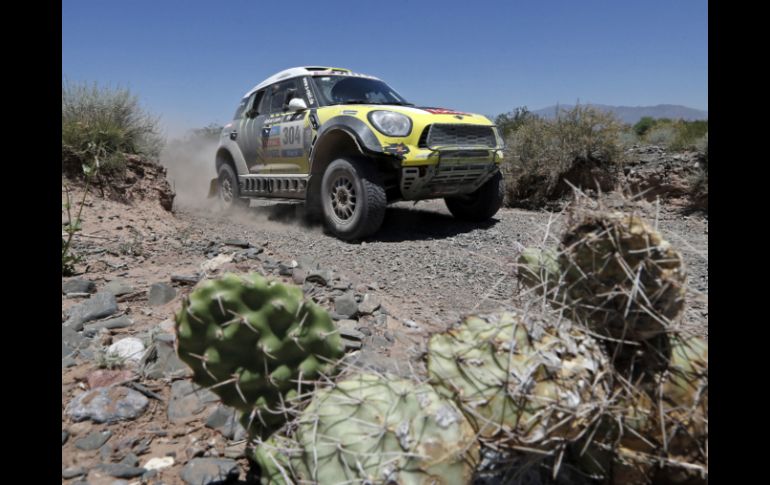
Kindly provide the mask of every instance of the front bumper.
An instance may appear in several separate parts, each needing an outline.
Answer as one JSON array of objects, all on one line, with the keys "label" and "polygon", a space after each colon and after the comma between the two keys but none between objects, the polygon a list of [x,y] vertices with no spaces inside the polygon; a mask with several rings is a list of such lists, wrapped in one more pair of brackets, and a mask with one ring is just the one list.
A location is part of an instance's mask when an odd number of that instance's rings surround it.
[{"label": "front bumper", "polygon": [[468,194],[474,192],[498,171],[502,158],[502,151],[495,149],[460,149],[448,148],[435,150],[423,159],[407,158],[402,161],[400,177],[400,190],[404,200],[416,200]]}]

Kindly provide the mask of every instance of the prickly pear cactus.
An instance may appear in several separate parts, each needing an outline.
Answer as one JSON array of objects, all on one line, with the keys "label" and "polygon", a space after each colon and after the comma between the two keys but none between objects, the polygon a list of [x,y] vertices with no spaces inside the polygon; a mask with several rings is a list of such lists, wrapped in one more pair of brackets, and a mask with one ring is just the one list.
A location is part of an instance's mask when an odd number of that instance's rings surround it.
[{"label": "prickly pear cactus", "polygon": [[214,391],[225,404],[242,411],[244,426],[259,434],[268,433],[282,425],[288,418],[288,409],[301,391],[303,381],[311,382],[332,371],[336,360],[343,355],[342,343],[328,314],[312,302],[304,301],[301,289],[270,281],[257,274],[244,275],[226,274],[221,279],[205,281],[187,297],[176,317],[179,357],[194,370],[195,382]]},{"label": "prickly pear cactus", "polygon": [[394,377],[371,374],[358,374],[337,383],[334,387],[319,391],[301,415],[293,445],[290,440],[268,442],[257,451],[256,458],[263,472],[263,483],[285,483],[288,475],[297,483],[337,484],[342,483],[395,483],[407,485],[434,483],[463,485],[469,483],[479,456],[479,447],[472,428],[452,402],[442,397],[429,386]]},{"label": "prickly pear cactus", "polygon": [[469,317],[458,327],[432,336],[428,345],[428,371],[433,385],[442,393],[454,399],[484,441],[496,447],[523,447],[551,450],[563,443],[576,439],[588,430],[597,418],[603,401],[609,395],[605,377],[609,366],[598,344],[578,328],[565,329],[543,326],[516,313],[503,313],[495,315]]},{"label": "prickly pear cactus", "polygon": [[603,211],[574,211],[570,226],[563,235],[559,257],[559,264],[564,273],[567,294],[579,320],[598,333],[625,340],[647,340],[665,331],[669,323],[677,318],[684,308],[686,275],[681,256],[659,233],[637,216]]}]

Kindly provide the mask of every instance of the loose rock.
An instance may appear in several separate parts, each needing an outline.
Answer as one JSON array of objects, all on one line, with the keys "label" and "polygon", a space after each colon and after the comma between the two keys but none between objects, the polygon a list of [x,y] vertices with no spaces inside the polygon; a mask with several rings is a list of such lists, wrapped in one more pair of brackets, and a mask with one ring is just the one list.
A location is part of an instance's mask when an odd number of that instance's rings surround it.
[{"label": "loose rock", "polygon": [[352,292],[349,292],[339,297],[335,298],[334,307],[334,312],[339,315],[343,316],[346,318],[350,318],[354,316],[358,313],[358,305]]},{"label": "loose rock", "polygon": [[79,449],[86,451],[96,450],[106,443],[112,435],[111,431],[107,430],[102,431],[94,431],[82,438],[75,441],[75,446]]},{"label": "loose rock", "polygon": [[174,465],[174,458],[170,456],[165,457],[155,457],[150,459],[145,463],[143,467],[147,470],[160,470]]},{"label": "loose rock", "polygon": [[62,470],[62,478],[69,479],[84,475],[85,475],[87,471],[84,467],[80,466],[75,467],[69,467]]},{"label": "loose rock", "polygon": [[148,403],[148,398],[136,391],[125,387],[111,387],[107,388],[103,387],[80,394],[74,398],[67,408],[67,414],[71,416],[74,421],[80,421],[88,419],[98,423],[110,423],[135,418],[140,415],[146,410]]},{"label": "loose rock", "polygon": [[95,284],[93,281],[80,279],[81,278],[75,278],[63,282],[62,287],[62,291],[65,295],[69,294],[78,293],[93,293],[95,290]]},{"label": "loose rock", "polygon": [[213,483],[226,482],[229,480],[235,480],[239,477],[240,471],[237,462],[231,459],[211,458],[195,458],[186,464],[183,468],[180,475],[183,481],[189,485],[213,485]]},{"label": "loose rock", "polygon": [[218,402],[219,398],[212,392],[206,389],[201,388],[189,381],[177,381],[172,384],[171,395],[168,407],[168,416],[170,421],[174,423],[184,423],[193,419],[199,414],[207,408],[213,408],[213,404]]},{"label": "loose rock", "polygon": [[94,295],[86,301],[72,307],[69,311],[69,318],[63,325],[77,331],[82,330],[85,323],[89,321],[110,316],[118,311],[118,307],[115,297],[112,293],[100,292]]},{"label": "loose rock", "polygon": [[173,300],[176,296],[176,289],[165,283],[155,283],[150,288],[148,294],[148,301],[150,306],[158,306],[163,305]]},{"label": "loose rock", "polygon": [[241,440],[246,438],[247,433],[239,421],[236,410],[228,406],[220,405],[209,417],[206,422],[206,426],[218,430],[223,436],[229,440]]},{"label": "loose rock", "polygon": [[144,468],[117,463],[118,464],[101,464],[97,466],[98,469],[115,478],[132,478],[141,475],[146,471]]},{"label": "loose rock", "polygon": [[91,337],[95,335],[102,329],[114,329],[130,327],[134,323],[128,316],[124,315],[122,316],[105,320],[88,324],[83,327],[83,334],[88,337]]},{"label": "loose rock", "polygon": [[379,308],[381,303],[379,298],[377,296],[370,294],[365,294],[363,299],[358,307],[358,311],[363,314],[370,314],[375,312]]},{"label": "loose rock", "polygon": [[116,296],[120,296],[128,294],[133,292],[134,288],[127,282],[123,280],[114,280],[104,285],[104,291],[111,293]]},{"label": "loose rock", "polygon": [[116,342],[109,346],[107,350],[108,354],[114,355],[120,358],[137,363],[141,360],[145,349],[143,342],[139,339],[134,337],[127,337]]}]

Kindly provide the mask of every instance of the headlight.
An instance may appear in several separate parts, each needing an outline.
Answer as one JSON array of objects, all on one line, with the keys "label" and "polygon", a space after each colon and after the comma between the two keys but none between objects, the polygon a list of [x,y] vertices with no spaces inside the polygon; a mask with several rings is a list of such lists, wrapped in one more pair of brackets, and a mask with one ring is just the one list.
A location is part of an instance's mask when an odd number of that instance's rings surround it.
[{"label": "headlight", "polygon": [[389,111],[377,110],[379,111],[371,111],[368,115],[368,119],[378,131],[388,136],[406,136],[411,132],[412,124],[410,118],[400,113]]}]

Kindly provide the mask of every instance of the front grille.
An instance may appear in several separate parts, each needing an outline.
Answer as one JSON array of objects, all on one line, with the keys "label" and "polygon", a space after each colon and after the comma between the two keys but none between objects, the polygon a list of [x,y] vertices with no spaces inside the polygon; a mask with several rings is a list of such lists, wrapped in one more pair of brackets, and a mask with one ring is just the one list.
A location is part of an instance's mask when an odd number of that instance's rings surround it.
[{"label": "front grille", "polygon": [[420,141],[423,142],[423,136],[425,136],[425,147],[472,147],[481,146],[491,148],[495,148],[497,144],[495,135],[492,127],[486,126],[455,124],[433,124],[426,128],[427,132],[423,132]]},{"label": "front grille", "polygon": [[439,170],[429,183],[430,186],[457,185],[471,183],[489,171],[488,169],[489,165],[471,164],[465,164],[461,165],[457,165],[442,167]]}]

